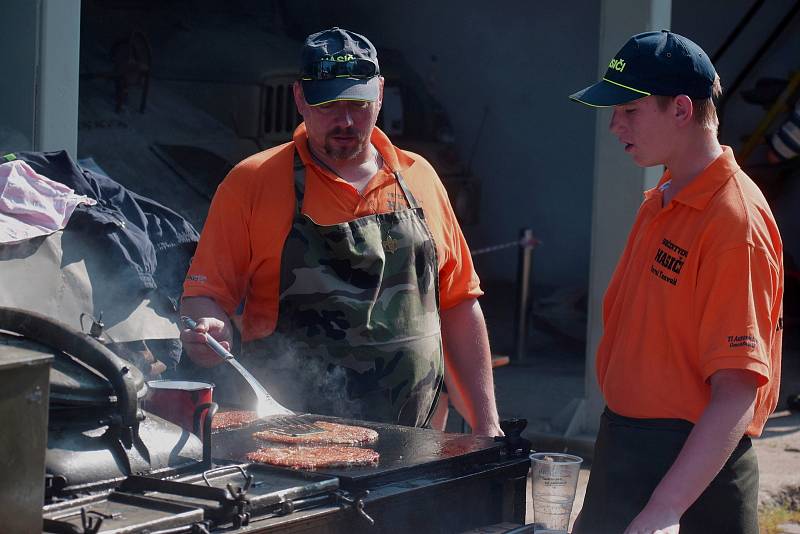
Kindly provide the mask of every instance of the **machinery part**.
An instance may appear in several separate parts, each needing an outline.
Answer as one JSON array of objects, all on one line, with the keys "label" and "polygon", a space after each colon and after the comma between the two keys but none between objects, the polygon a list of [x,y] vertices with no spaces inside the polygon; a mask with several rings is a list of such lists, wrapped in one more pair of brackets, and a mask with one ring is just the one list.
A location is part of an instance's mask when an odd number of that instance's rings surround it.
[{"label": "machinery part", "polygon": [[128,447],[133,439],[133,435],[139,424],[139,416],[137,390],[143,386],[140,374],[131,372],[130,364],[121,359],[95,339],[50,318],[33,312],[12,308],[0,307],[0,329],[16,333],[59,351],[65,352],[84,362],[96,370],[111,383],[117,397],[117,412],[111,421],[128,430],[123,435]]}]

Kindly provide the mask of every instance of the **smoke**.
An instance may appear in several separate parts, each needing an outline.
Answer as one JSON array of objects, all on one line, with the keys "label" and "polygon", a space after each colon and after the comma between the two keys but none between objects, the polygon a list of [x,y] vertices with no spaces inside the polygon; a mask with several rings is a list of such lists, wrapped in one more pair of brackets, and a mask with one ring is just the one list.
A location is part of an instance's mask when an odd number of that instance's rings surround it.
[{"label": "smoke", "polygon": [[348,394],[350,378],[346,369],[334,365],[302,348],[290,336],[274,333],[268,338],[255,342],[251,346],[244,349],[246,365],[261,382],[275,399],[288,408],[300,413],[310,413],[356,419],[364,419],[364,406],[356,399],[351,399]]}]

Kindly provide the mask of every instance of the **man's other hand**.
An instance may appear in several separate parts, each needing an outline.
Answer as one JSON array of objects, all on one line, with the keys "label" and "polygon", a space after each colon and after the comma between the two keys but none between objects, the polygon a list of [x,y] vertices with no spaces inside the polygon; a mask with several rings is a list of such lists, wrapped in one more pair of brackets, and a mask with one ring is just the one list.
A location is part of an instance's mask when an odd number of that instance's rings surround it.
[{"label": "man's other hand", "polygon": [[637,516],[626,529],[624,534],[679,534],[679,527],[680,515],[666,506],[662,506],[651,501]]}]

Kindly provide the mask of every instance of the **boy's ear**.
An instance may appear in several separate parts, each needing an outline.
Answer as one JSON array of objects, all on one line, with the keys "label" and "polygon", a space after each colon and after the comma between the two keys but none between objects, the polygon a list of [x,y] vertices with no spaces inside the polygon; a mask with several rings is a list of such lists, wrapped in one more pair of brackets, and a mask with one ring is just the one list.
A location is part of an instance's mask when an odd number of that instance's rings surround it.
[{"label": "boy's ear", "polygon": [[679,125],[684,125],[689,123],[693,117],[693,103],[690,97],[686,95],[678,95],[673,100],[673,113],[675,118]]}]

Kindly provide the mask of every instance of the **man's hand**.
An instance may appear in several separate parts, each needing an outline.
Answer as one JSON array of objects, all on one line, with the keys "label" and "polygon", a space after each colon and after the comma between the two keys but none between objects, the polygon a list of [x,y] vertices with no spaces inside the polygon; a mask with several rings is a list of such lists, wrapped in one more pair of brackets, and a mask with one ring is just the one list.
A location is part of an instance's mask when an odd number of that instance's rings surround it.
[{"label": "man's hand", "polygon": [[623,534],[679,534],[679,523],[681,514],[667,507],[661,506],[657,503],[651,501],[645,507],[630,524]]},{"label": "man's hand", "polygon": [[222,357],[216,354],[208,345],[205,337],[209,335],[218,341],[226,350],[230,350],[231,345],[229,341],[223,338],[223,333],[225,329],[225,324],[217,319],[213,318],[202,317],[198,319],[196,328],[193,330],[186,328],[182,329],[180,338],[188,356],[194,363],[202,367],[213,367],[223,362]]},{"label": "man's hand", "polygon": [[231,349],[232,332],[230,322],[224,311],[211,299],[203,297],[191,297],[184,299],[181,305],[181,314],[192,318],[197,322],[197,326],[194,330],[186,328],[182,329],[180,338],[187,355],[196,365],[203,367],[213,367],[225,361],[209,347],[206,341],[206,336],[209,335],[219,342],[227,350]]}]

